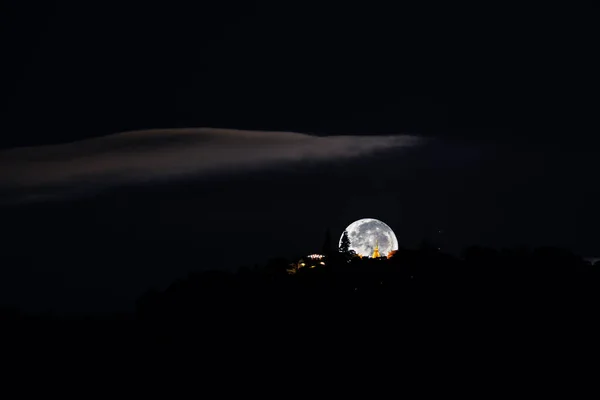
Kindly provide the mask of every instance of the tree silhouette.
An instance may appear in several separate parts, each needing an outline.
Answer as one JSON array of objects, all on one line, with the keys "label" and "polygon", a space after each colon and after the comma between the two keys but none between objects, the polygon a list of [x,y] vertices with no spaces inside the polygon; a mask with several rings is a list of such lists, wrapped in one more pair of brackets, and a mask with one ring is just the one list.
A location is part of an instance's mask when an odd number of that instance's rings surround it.
[{"label": "tree silhouette", "polygon": [[332,252],[331,247],[332,249],[331,242],[331,235],[330,230],[331,229],[327,228],[325,235],[324,241],[322,246],[321,253],[327,257],[329,257],[330,256]]},{"label": "tree silhouette", "polygon": [[348,260],[352,259],[356,254],[354,250],[350,249],[351,243],[348,236],[348,232],[345,230],[343,233],[340,245],[339,252]]},{"label": "tree silhouette", "polygon": [[343,233],[340,245],[339,250],[341,253],[345,253],[349,252],[351,243],[348,237],[348,232],[345,230]]}]

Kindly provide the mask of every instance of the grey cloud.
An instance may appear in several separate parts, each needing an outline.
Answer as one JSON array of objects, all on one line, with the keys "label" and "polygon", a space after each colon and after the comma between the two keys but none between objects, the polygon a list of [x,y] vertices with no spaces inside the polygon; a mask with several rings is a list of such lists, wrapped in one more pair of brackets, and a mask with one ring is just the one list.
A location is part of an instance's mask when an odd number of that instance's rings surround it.
[{"label": "grey cloud", "polygon": [[110,185],[125,184],[236,171],[240,169],[260,168],[280,163],[311,161],[323,162],[367,155],[374,152],[417,145],[421,139],[407,135],[385,136],[339,136],[319,137],[300,133],[230,130],[206,128],[137,131],[125,132],[105,137],[58,145],[11,149],[0,152],[0,194],[18,195],[20,199],[39,200],[92,188],[96,189]]}]

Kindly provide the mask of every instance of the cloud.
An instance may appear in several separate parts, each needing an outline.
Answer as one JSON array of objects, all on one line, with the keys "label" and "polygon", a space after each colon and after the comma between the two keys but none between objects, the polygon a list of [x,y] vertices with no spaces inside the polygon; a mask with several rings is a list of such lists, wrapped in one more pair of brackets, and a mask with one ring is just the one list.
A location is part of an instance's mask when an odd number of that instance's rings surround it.
[{"label": "cloud", "polygon": [[385,136],[337,136],[319,137],[300,133],[232,130],[206,128],[135,131],[120,133],[109,136],[65,144],[11,149],[0,152],[0,192],[24,200],[40,200],[113,185],[129,184],[192,176],[211,175],[266,167],[278,164],[310,161],[325,162],[368,155],[374,152],[419,144],[419,138],[407,135]]}]

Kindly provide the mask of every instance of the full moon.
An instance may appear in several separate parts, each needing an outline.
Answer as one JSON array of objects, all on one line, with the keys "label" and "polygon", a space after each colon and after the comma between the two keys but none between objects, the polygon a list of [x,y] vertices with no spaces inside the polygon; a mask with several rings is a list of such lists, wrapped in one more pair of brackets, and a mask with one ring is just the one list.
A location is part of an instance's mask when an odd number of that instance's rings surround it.
[{"label": "full moon", "polygon": [[[359,255],[365,257],[371,257],[373,253],[375,246],[378,245],[381,256],[387,256],[391,251],[398,250],[398,244],[397,239],[392,229],[386,224],[380,220],[369,218],[366,218],[355,221],[346,228],[350,242],[350,249],[355,251]],[[339,245],[341,245],[342,234]]]}]

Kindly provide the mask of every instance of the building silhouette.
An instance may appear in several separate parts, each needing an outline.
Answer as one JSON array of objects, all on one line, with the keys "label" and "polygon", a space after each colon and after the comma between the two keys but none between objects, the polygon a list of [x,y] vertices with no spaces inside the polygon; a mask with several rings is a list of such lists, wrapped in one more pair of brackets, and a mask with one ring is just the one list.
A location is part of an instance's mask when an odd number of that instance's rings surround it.
[{"label": "building silhouette", "polygon": [[380,258],[381,256],[379,252],[378,243],[378,241],[377,240],[372,256],[372,258]]}]

